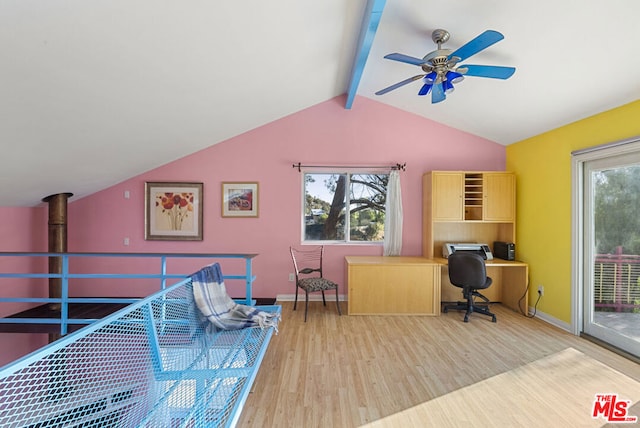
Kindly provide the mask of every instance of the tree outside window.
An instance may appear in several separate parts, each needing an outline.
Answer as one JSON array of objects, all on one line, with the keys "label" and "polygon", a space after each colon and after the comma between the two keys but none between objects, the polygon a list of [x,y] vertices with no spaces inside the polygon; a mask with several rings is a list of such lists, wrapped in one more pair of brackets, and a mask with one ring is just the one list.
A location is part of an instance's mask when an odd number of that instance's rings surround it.
[{"label": "tree outside window", "polygon": [[602,254],[613,254],[619,246],[623,247],[626,254],[640,255],[640,207],[640,166],[628,166],[596,172],[594,178],[595,186],[594,190],[595,196],[594,217],[597,253]]},{"label": "tree outside window", "polygon": [[386,194],[389,174],[336,173],[304,173],[304,241],[369,242],[382,242],[384,238],[384,229]]}]

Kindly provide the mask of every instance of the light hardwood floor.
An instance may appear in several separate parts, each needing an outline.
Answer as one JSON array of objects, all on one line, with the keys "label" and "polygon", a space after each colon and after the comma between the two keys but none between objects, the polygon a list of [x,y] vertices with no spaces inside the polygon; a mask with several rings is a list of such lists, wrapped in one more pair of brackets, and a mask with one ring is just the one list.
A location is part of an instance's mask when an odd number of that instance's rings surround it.
[{"label": "light hardwood floor", "polygon": [[488,317],[474,314],[469,323],[462,323],[462,313],[450,312],[439,317],[415,316],[337,316],[335,302],[327,302],[326,308],[319,302],[310,302],[308,322],[304,323],[304,305],[293,312],[293,302],[282,302],[283,313],[279,334],[272,339],[239,421],[238,427],[357,427],[516,368],[571,347],[640,382],[640,365],[594,344],[534,318],[529,318],[498,305],[491,306],[498,318],[498,323],[491,323]]}]

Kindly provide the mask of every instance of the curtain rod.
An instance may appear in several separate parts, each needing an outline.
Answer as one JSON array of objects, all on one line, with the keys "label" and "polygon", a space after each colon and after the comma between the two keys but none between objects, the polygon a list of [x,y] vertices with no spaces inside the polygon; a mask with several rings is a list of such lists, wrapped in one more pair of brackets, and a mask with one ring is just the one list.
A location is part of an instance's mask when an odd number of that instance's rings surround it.
[{"label": "curtain rod", "polygon": [[292,165],[293,168],[297,168],[300,173],[303,168],[333,168],[356,169],[389,169],[393,170],[406,171],[406,163],[401,164],[397,163],[394,165],[388,165],[366,166],[360,165],[356,166],[352,165],[303,165],[299,162]]}]

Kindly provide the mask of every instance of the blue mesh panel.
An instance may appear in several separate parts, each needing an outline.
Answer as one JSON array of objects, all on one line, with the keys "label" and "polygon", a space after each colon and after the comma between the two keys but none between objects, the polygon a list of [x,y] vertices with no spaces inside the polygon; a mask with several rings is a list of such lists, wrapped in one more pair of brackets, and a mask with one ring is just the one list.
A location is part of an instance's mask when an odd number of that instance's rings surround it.
[{"label": "blue mesh panel", "polygon": [[[0,370],[0,427],[202,427],[233,426],[236,422],[274,329],[253,328],[235,331],[211,332],[206,321],[202,322],[192,300],[191,283],[185,281],[147,298],[54,343]],[[260,307],[267,311],[281,311],[279,306]]]}]

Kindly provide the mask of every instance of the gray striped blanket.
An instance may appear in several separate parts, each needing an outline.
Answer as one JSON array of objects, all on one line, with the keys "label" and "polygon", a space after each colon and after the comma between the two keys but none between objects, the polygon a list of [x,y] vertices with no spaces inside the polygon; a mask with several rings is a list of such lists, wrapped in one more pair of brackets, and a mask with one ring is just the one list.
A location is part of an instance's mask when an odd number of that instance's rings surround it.
[{"label": "gray striped blanket", "polygon": [[215,330],[234,330],[252,327],[274,327],[277,335],[278,323],[280,319],[280,314],[266,312],[251,306],[239,304],[229,297],[226,291],[221,270],[219,263],[214,263],[191,275],[194,297],[197,306],[200,311],[209,321]]}]

